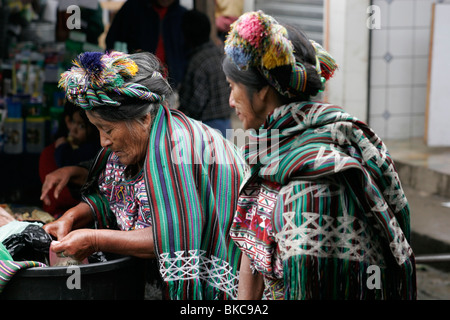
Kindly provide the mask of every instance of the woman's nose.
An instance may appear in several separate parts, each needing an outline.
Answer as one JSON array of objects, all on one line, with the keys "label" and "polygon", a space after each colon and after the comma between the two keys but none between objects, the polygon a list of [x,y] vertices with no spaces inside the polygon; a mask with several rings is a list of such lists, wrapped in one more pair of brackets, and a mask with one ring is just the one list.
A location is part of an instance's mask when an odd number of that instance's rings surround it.
[{"label": "woman's nose", "polygon": [[104,134],[100,133],[100,142],[101,146],[105,148],[109,147],[112,143],[110,139]]},{"label": "woman's nose", "polygon": [[235,101],[232,94],[230,94],[229,99],[229,105],[231,108],[235,108]]}]

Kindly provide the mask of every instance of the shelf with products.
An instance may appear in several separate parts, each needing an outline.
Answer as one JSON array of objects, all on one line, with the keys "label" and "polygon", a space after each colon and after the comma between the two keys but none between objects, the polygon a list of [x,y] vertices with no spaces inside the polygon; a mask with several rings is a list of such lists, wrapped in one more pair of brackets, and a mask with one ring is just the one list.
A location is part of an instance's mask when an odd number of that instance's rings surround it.
[{"label": "shelf with products", "polygon": [[[40,1],[0,0],[0,182],[0,202],[27,203],[34,205],[41,189],[38,169],[40,152],[54,141],[64,109],[64,95],[57,85],[61,73],[69,67],[76,56],[85,51],[103,51],[100,39],[96,44],[95,37],[104,32],[102,17],[104,12],[113,10],[102,6],[93,6],[94,1],[78,1],[74,2],[50,1],[44,2]],[[73,14],[68,12],[64,6],[70,3],[81,6],[82,29],[70,29],[66,22]]]},{"label": "shelf with products", "polygon": [[7,59],[0,60],[0,179],[2,183],[0,187],[0,202],[28,204],[35,205],[39,204],[41,184],[39,176],[39,158],[41,151],[53,140],[53,134],[57,131],[64,108],[64,94],[57,86],[57,81],[66,63],[66,57],[65,44],[56,44],[38,45],[27,42],[16,44]]},{"label": "shelf with products", "polygon": [[0,72],[0,153],[12,154],[33,153],[40,153],[45,146],[50,141],[53,128],[58,122],[63,110],[63,93],[57,88],[57,80],[63,68],[64,51],[58,51],[58,47],[52,45],[52,49],[34,46],[26,42],[22,46],[17,47],[10,59],[1,60]]}]

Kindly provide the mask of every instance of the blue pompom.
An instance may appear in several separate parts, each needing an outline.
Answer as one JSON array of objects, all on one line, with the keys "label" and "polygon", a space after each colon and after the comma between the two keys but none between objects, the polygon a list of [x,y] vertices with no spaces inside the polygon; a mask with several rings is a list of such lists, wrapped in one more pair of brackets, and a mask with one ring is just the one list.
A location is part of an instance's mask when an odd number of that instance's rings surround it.
[{"label": "blue pompom", "polygon": [[86,52],[80,55],[79,56],[79,61],[81,65],[85,70],[88,73],[92,74],[99,73],[103,70],[104,66],[103,62],[101,60],[102,55],[103,57],[103,53],[99,52]]},{"label": "blue pompom", "polygon": [[225,47],[225,52],[240,69],[244,69],[249,66],[249,65],[251,61],[251,56],[247,53],[245,53],[243,49],[239,47],[235,47],[227,46],[229,47]]}]

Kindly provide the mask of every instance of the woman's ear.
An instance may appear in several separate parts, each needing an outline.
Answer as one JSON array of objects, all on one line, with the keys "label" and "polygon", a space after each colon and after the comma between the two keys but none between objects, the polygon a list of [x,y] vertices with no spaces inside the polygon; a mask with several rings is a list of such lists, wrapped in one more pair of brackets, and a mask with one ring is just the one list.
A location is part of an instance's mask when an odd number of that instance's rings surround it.
[{"label": "woman's ear", "polygon": [[146,113],[148,114],[144,115],[141,119],[144,126],[149,132],[151,125],[152,121],[152,117],[150,113]]},{"label": "woman's ear", "polygon": [[265,86],[257,92],[256,93],[260,101],[267,101],[270,89],[270,87],[271,86],[267,85]]},{"label": "woman's ear", "polygon": [[279,98],[279,95],[275,89],[272,86],[268,85],[256,92],[254,97],[253,102],[254,108],[261,111],[266,114],[266,115],[270,113],[276,108],[282,105],[282,103]]},{"label": "woman's ear", "polygon": [[152,118],[150,114],[151,113],[148,113],[142,117],[143,123],[147,125],[151,123],[152,119]]}]

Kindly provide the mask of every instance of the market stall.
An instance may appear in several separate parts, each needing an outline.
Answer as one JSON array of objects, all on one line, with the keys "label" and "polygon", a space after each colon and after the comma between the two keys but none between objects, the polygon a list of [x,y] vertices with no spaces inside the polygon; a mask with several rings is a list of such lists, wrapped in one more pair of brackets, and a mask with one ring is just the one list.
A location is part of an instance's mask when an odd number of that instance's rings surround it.
[{"label": "market stall", "polygon": [[103,51],[102,41],[108,21],[124,1],[77,1],[49,0],[45,1],[21,0],[0,0],[0,237],[1,241],[0,278],[0,299],[143,299],[144,287],[142,261],[131,257],[97,253],[77,265],[82,277],[81,290],[75,290],[67,285],[68,269],[74,262],[58,258],[49,249],[54,239],[43,230],[43,225],[56,219],[43,209],[39,199],[42,183],[39,176],[39,160],[42,150],[53,141],[61,123],[64,106],[64,94],[58,87],[59,76],[79,53],[86,51]]},{"label": "market stall", "polygon": [[16,203],[34,205],[40,205],[39,196],[41,183],[38,173],[39,156],[44,147],[53,141],[62,117],[64,101],[64,96],[57,86],[59,76],[79,53],[86,51],[104,51],[103,39],[111,18],[124,1],[92,1],[78,0],[74,1],[52,0],[41,1],[29,0],[0,0],[0,180],[9,182],[0,185],[0,203]]}]

